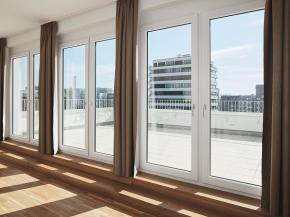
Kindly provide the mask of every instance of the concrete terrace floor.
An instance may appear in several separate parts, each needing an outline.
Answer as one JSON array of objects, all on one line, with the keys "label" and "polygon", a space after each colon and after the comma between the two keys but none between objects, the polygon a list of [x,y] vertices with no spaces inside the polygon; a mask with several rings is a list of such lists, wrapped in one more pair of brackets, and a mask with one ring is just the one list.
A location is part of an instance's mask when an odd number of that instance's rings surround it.
[{"label": "concrete terrace floor", "polygon": [[[211,145],[211,175],[217,177],[248,183],[256,185],[261,185],[261,137],[245,135],[212,134]],[[160,129],[156,128],[148,131],[148,162],[159,165],[188,171],[191,170],[191,138],[190,133],[185,130]],[[97,151],[102,153],[109,154],[113,153],[113,126],[97,126],[96,131]],[[71,147],[80,148],[84,148],[85,134],[84,128],[65,129],[66,144],[70,144]]]}]

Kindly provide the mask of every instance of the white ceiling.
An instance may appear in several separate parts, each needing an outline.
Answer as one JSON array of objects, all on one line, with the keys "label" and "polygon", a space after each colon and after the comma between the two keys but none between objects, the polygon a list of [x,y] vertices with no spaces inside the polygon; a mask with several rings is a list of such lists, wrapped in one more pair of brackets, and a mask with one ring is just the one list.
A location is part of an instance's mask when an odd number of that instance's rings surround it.
[{"label": "white ceiling", "polygon": [[99,8],[112,4],[116,0],[0,0],[0,37],[8,37],[13,36],[19,33],[23,33],[30,30],[35,28],[44,23],[55,20],[58,21],[71,16],[83,13],[88,11]]}]

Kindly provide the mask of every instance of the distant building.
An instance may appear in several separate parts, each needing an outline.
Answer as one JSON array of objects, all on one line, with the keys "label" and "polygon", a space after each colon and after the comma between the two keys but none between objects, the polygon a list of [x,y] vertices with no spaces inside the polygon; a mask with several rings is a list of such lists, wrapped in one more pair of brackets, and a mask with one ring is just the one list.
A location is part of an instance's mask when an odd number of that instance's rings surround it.
[{"label": "distant building", "polygon": [[[154,108],[172,109],[176,109],[191,110],[191,104],[192,80],[191,55],[187,54],[185,55],[178,55],[177,57],[160,59],[153,60],[153,65],[149,67],[148,82],[149,107]],[[211,90],[213,93],[212,106],[217,107],[217,103],[219,91],[218,91],[216,78],[217,80],[217,69],[211,65],[211,71],[212,83]]]},{"label": "distant building", "polygon": [[256,85],[256,97],[262,99],[264,98],[264,85],[260,84],[258,85]]},{"label": "distant building", "polygon": [[216,67],[215,67],[212,62],[210,65],[211,82],[211,108],[212,110],[216,110],[218,109],[219,97],[219,89],[217,87],[217,78],[218,80],[217,71],[218,71]]},{"label": "distant building", "polygon": [[251,94],[253,95],[221,95],[220,98],[218,111],[236,112],[247,112],[262,113],[264,104],[262,98],[255,96],[257,95]]}]

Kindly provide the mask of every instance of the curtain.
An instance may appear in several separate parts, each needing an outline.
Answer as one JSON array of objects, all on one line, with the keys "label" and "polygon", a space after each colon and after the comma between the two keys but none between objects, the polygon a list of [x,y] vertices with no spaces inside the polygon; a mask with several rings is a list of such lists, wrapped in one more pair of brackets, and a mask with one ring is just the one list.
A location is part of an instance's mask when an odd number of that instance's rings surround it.
[{"label": "curtain", "polygon": [[267,209],[272,217],[276,217],[280,216],[285,217],[290,217],[290,0],[267,0],[266,4],[265,15],[264,44],[264,75],[265,99],[263,135],[262,158],[262,208]]},{"label": "curtain", "polygon": [[40,49],[40,64],[39,87],[39,149],[40,153],[45,154],[54,154],[53,133],[53,112],[54,88],[55,72],[56,42],[57,22],[51,22],[41,26]]},{"label": "curtain", "polygon": [[6,46],[7,42],[5,38],[1,38],[0,41],[0,121],[1,119],[0,128],[0,141],[3,141],[3,117],[4,103],[3,98],[4,100],[4,74],[5,64]]},{"label": "curtain", "polygon": [[115,81],[114,110],[114,175],[130,177],[134,176],[136,134],[136,95],[137,90],[136,85],[136,47],[137,33],[138,11],[138,0],[117,0],[116,21],[116,58]]}]

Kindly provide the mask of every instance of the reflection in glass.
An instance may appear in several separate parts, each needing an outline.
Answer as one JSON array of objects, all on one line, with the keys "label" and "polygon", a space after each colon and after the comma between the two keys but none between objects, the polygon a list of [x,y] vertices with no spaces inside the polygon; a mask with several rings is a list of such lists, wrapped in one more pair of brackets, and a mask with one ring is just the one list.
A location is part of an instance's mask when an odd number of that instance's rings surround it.
[{"label": "reflection in glass", "polygon": [[148,131],[147,150],[147,162],[159,165],[187,171],[191,171],[191,135],[192,131],[191,106],[191,102],[192,98],[191,93],[191,24],[148,32],[148,37],[147,41],[148,47],[148,93],[147,100],[148,118],[147,127]]},{"label": "reflection in glass", "polygon": [[115,62],[115,39],[110,39],[112,40],[108,40],[97,42],[95,46],[96,51],[96,104],[95,102],[96,110],[96,127],[95,134],[96,132],[95,143],[95,151],[98,152],[110,155],[113,155],[114,128],[114,114],[113,110],[114,88]]},{"label": "reflection in glass", "polygon": [[81,149],[85,149],[85,88],[85,56],[86,49],[85,45],[81,45],[77,46],[63,49],[63,145]]}]

